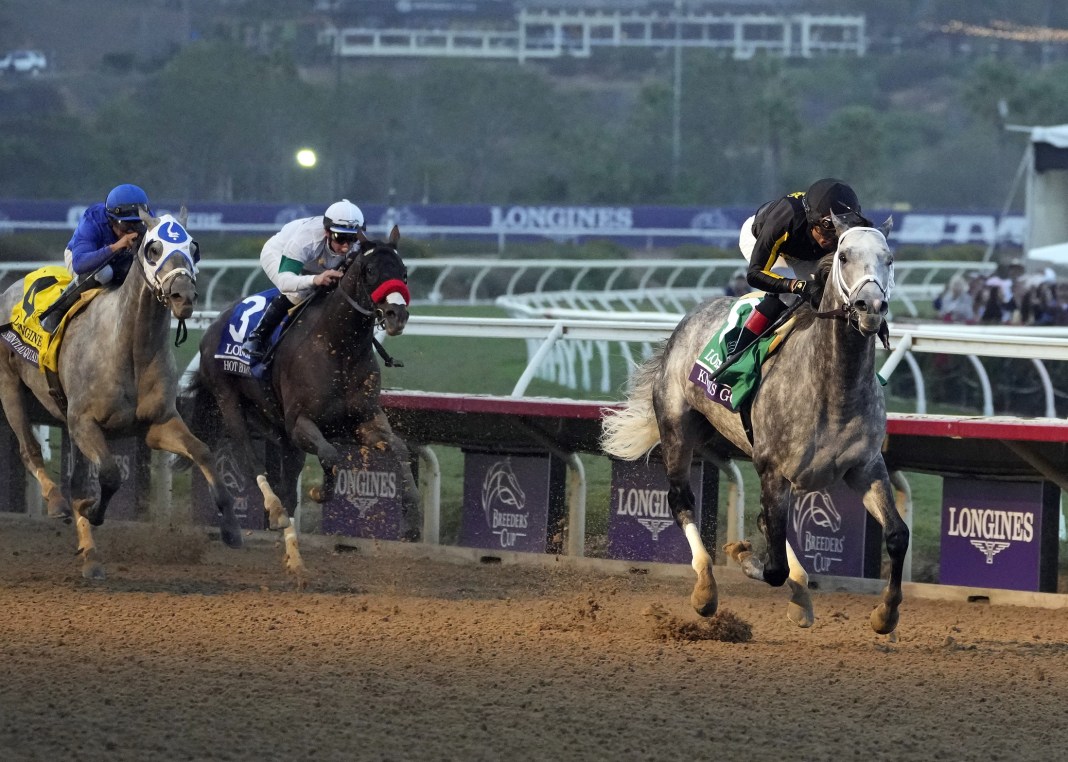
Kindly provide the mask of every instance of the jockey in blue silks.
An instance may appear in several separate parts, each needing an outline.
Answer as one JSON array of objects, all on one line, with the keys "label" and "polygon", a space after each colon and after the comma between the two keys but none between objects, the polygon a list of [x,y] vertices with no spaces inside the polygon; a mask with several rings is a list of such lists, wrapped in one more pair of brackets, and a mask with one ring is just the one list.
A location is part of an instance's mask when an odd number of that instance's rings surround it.
[{"label": "jockey in blue silks", "polygon": [[[264,272],[281,293],[269,302],[258,325],[248,336],[243,346],[253,363],[261,361],[267,352],[272,334],[292,307],[305,301],[314,293],[317,287],[333,285],[344,275],[338,268],[353,248],[358,246],[358,235],[365,229],[364,216],[359,207],[345,198],[330,205],[323,215],[294,220],[288,223],[265,243],[259,258]],[[303,273],[305,264],[318,262],[326,269],[314,275]]]},{"label": "jockey in blue silks", "polygon": [[[764,204],[744,223],[740,232],[739,246],[749,264],[745,279],[750,286],[766,293],[745,322],[735,345],[729,351],[733,354],[745,348],[764,332],[788,307],[781,295],[791,295],[815,303],[820,296],[811,280],[816,261],[837,248],[838,234],[831,218],[832,213],[848,226],[871,226],[870,221],[863,217],[860,202],[854,190],[844,182],[833,178],[817,180],[803,193],[797,192]],[[773,270],[780,257],[792,270],[789,277]],[[792,304],[793,298],[786,297]]]},{"label": "jockey in blue silks", "polygon": [[64,253],[65,262],[75,279],[40,317],[41,326],[50,332],[55,331],[68,309],[75,303],[83,291],[112,282],[121,283],[128,272],[140,239],[144,235],[146,226],[140,215],[142,211],[151,216],[147,194],[138,185],[122,184],[112,189],[104,202],[91,205],[85,211]]}]

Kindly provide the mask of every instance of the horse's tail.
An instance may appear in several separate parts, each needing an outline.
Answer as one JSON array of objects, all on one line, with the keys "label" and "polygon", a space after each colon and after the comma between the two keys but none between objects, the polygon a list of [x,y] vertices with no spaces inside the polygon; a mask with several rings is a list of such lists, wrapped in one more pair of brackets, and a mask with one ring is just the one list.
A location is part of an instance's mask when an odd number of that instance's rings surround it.
[{"label": "horse's tail", "polygon": [[625,460],[636,460],[647,454],[660,440],[660,433],[653,405],[653,387],[660,375],[663,359],[663,349],[635,369],[631,376],[631,386],[623,409],[605,409],[600,445],[606,454]]}]

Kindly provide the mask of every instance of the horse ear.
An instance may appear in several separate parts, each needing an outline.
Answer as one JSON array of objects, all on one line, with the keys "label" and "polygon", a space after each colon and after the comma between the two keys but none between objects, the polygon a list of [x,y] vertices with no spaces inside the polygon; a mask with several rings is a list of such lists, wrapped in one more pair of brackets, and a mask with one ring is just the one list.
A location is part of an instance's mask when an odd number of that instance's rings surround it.
[{"label": "horse ear", "polygon": [[394,225],[390,233],[389,238],[389,243],[395,246],[400,236],[398,225]]},{"label": "horse ear", "polygon": [[138,206],[138,213],[141,219],[149,230],[155,228],[159,223],[159,218],[154,217],[142,208]]},{"label": "horse ear", "polygon": [[183,204],[180,209],[178,216],[178,221],[180,225],[184,228],[186,225],[188,218],[188,212],[187,207]]},{"label": "horse ear", "polygon": [[366,236],[362,229],[357,231],[357,239],[361,245],[366,244],[369,240]]},{"label": "horse ear", "polygon": [[836,231],[837,236],[841,236],[849,227],[848,223],[844,219],[839,217],[832,211],[831,214],[831,219]]},{"label": "horse ear", "polygon": [[888,238],[890,233],[893,228],[893,219],[891,214],[884,222],[879,228],[879,229],[883,234],[885,238]]}]

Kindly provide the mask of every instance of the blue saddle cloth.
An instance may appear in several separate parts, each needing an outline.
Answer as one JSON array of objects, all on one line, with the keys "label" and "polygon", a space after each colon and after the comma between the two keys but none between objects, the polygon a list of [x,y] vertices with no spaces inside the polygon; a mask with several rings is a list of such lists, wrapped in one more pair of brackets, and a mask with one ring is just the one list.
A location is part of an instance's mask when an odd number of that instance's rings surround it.
[{"label": "blue saddle cloth", "polygon": [[[233,310],[228,323],[222,333],[214,357],[222,366],[223,370],[234,375],[261,378],[264,370],[262,363],[251,363],[249,355],[243,348],[244,341],[258,325],[270,301],[281,292],[276,287],[244,298]],[[277,341],[288,321],[288,316],[272,334],[270,342],[271,346]]]}]

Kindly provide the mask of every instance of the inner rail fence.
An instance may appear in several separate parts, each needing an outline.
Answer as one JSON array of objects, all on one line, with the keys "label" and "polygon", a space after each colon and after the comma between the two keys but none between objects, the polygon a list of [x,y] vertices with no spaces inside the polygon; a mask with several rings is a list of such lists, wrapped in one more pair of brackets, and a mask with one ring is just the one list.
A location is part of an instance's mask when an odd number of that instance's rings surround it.
[{"label": "inner rail fence", "polygon": [[[417,301],[441,306],[494,305],[498,299],[512,297],[525,299],[532,306],[651,311],[681,312],[701,299],[723,294],[734,276],[744,272],[745,262],[740,256],[732,259],[670,259],[658,258],[583,260],[536,259],[503,259],[490,255],[407,260],[410,290]],[[891,309],[914,318],[921,314],[918,305],[930,303],[953,275],[971,272],[992,273],[996,265],[992,262],[945,261],[896,262],[895,267],[896,288],[892,296]],[[198,285],[201,309],[219,311],[241,297],[272,287],[256,259],[204,259],[199,265]],[[40,267],[58,264],[54,261],[0,262],[0,287]]]}]

